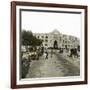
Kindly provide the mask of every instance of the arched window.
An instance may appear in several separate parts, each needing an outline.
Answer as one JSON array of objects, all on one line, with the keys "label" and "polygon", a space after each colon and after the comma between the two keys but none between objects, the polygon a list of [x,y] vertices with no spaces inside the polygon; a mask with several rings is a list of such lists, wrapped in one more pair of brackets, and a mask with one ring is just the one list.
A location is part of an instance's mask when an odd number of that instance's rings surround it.
[{"label": "arched window", "polygon": [[48,42],[48,40],[45,40],[45,42]]},{"label": "arched window", "polygon": [[48,38],[48,36],[45,37]]},{"label": "arched window", "polygon": [[44,45],[47,46],[47,44]]}]

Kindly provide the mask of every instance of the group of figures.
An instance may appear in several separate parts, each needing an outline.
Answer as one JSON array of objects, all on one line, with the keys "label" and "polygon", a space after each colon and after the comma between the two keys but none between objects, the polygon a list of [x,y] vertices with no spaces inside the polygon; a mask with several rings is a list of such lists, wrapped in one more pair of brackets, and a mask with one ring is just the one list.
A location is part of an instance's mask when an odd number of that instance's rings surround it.
[{"label": "group of figures", "polygon": [[[41,47],[41,52],[44,58],[44,59],[48,59],[49,54],[50,54],[52,59],[53,53],[57,52],[58,50],[59,53],[64,55],[65,54],[70,57],[75,57],[76,58],[80,57],[80,49],[76,48],[72,48],[70,49],[66,48],[62,49],[64,48],[57,49],[51,48],[53,49],[46,49],[43,47],[42,49]],[[54,51],[55,51],[56,52],[54,52]]]},{"label": "group of figures", "polygon": [[70,57],[74,56],[75,57],[76,55],[77,59],[80,55],[79,56],[80,51],[75,48],[72,48],[70,51]]},{"label": "group of figures", "polygon": [[67,54],[68,53],[69,58],[70,57],[74,57],[73,56],[78,58],[79,56],[80,58],[80,50],[76,48],[73,48],[69,49],[60,49],[59,53],[63,53],[63,55],[65,50]]},{"label": "group of figures", "polygon": [[45,58],[43,59],[48,59],[48,52],[46,52],[48,51],[44,52],[43,57]]}]

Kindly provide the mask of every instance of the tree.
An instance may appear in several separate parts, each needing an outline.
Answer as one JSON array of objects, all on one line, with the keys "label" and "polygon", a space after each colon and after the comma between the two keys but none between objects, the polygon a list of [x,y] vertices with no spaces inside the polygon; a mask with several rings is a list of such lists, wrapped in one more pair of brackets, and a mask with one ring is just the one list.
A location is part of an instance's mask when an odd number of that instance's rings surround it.
[{"label": "tree", "polygon": [[29,46],[27,45],[34,46],[40,46],[42,44],[42,40],[41,39],[37,39],[34,35],[33,37],[33,33],[31,31],[27,31],[23,30],[21,35],[22,39],[21,37],[22,45]]}]

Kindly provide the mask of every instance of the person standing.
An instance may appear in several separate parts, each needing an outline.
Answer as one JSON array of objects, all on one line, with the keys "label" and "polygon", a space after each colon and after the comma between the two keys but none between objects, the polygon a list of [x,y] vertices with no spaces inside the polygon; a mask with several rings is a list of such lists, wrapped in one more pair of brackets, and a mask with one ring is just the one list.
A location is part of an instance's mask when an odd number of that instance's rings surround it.
[{"label": "person standing", "polygon": [[46,59],[48,59],[48,52],[46,50]]},{"label": "person standing", "polygon": [[51,59],[53,55],[53,49],[51,49]]}]

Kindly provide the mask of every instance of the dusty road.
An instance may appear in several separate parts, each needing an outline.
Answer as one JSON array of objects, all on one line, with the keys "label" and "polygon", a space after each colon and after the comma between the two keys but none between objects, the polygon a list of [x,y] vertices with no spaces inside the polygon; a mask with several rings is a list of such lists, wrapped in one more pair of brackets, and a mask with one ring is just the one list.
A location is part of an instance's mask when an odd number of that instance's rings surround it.
[{"label": "dusty road", "polygon": [[80,67],[79,62],[79,58],[76,62],[73,58],[69,58],[64,56],[63,55],[56,52],[55,52],[51,58],[51,54],[49,53],[48,59],[44,59],[43,56],[39,58],[41,59],[39,60],[35,60],[30,63],[30,67],[27,76],[26,74],[26,78],[33,78],[48,77],[54,77],[69,76],[78,76],[80,73],[79,65]]}]

